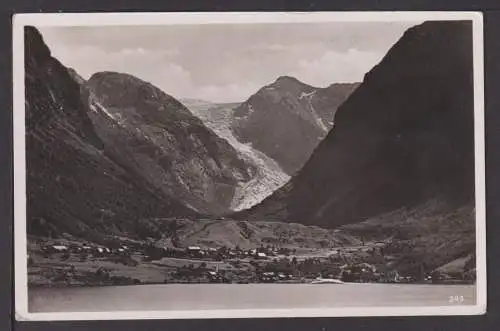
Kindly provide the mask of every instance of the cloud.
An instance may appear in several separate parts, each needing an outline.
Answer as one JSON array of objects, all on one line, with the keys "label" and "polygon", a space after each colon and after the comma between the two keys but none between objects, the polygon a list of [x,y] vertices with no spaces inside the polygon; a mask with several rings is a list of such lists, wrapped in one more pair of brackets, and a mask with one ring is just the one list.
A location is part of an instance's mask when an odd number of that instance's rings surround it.
[{"label": "cloud", "polygon": [[195,97],[206,100],[210,100],[216,102],[237,102],[246,100],[250,96],[256,92],[263,86],[258,83],[247,82],[245,83],[236,83],[224,85],[208,85],[200,87],[192,97]]},{"label": "cloud", "polygon": [[180,53],[178,49],[151,50],[142,48],[124,48],[113,51],[107,51],[99,47],[92,45],[71,46],[61,45],[54,46],[49,43],[53,56],[60,60],[64,65],[77,69],[81,75],[87,78],[96,72],[105,70],[116,71],[120,71],[134,69],[146,68],[152,65],[156,66],[165,64]]},{"label": "cloud", "polygon": [[350,49],[346,52],[328,51],[321,56],[311,60],[301,60],[298,64],[298,68],[290,74],[307,83],[319,86],[327,86],[335,82],[359,82],[363,80],[364,74],[370,70],[374,66],[382,59],[385,53],[380,51],[360,51],[356,49]]},{"label": "cloud", "polygon": [[113,71],[131,74],[155,85],[176,98],[197,98],[212,101],[243,101],[260,88],[282,75],[291,75],[313,86],[327,86],[336,82],[361,81],[365,73],[378,63],[388,49],[411,24],[361,23],[337,23],[299,24],[228,25],[218,24],[202,26],[181,26],[105,27],[63,27],[41,28],[42,35],[55,56],[65,65],[73,68],[86,79],[98,71]]},{"label": "cloud", "polygon": [[[245,57],[240,54],[232,58],[226,55],[226,61],[218,61],[205,57],[203,63],[200,58],[189,70],[179,59],[181,52],[177,49],[151,50],[140,47],[134,48],[124,48],[108,52],[98,47],[87,45],[76,47],[54,47],[54,56],[67,66],[75,68],[87,80],[93,73],[100,71],[115,71],[131,74],[157,86],[167,93],[178,98],[196,98],[222,102],[244,101],[260,88],[280,75],[291,75],[309,84],[317,86],[326,86],[336,82],[346,82],[361,81],[364,74],[380,61],[385,52],[377,51],[361,51],[353,49],[343,52],[326,49],[321,45],[314,48],[298,45],[287,46],[276,44],[266,45],[270,53],[265,53],[265,48],[260,46],[256,52]],[[198,76],[193,77],[193,70]]]},{"label": "cloud", "polygon": [[133,55],[131,56],[139,55],[143,55],[147,52],[144,49],[139,47],[140,48],[126,48],[119,51],[119,54],[126,56]]},{"label": "cloud", "polygon": [[167,93],[177,98],[187,95],[194,90],[196,90],[193,85],[192,78],[190,72],[181,66],[175,63],[165,63],[158,67],[156,63],[153,63],[145,73],[142,79],[147,80]]},{"label": "cloud", "polygon": [[166,58],[170,58],[180,55],[180,50],[176,49],[152,50],[139,47],[137,48],[124,48],[116,52],[110,52],[110,55],[122,56],[133,57],[140,57],[147,56],[150,58],[155,58],[159,59]]}]

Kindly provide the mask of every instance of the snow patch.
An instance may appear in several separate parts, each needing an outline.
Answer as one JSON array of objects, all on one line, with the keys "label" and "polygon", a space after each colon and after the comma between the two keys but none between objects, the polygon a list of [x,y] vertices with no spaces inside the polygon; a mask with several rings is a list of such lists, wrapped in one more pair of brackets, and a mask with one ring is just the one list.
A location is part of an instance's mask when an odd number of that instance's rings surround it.
[{"label": "snow patch", "polygon": [[56,98],[52,90],[52,89],[49,88],[48,90],[51,98],[53,102],[54,103],[58,104],[57,103]]},{"label": "snow patch", "polygon": [[308,97],[307,101],[312,115],[315,122],[318,127],[324,132],[328,132],[328,129],[321,118],[317,113],[311,102],[311,98],[310,97],[317,91],[313,91],[313,92],[307,94],[303,92],[299,98],[300,100],[304,97]]},{"label": "snow patch", "polygon": [[116,121],[118,119],[112,114],[103,106],[97,101],[96,100],[92,100],[90,103],[90,109],[95,112],[98,113],[100,112],[105,114],[108,117]]},{"label": "snow patch", "polygon": [[314,118],[316,122],[316,124],[320,127],[322,131],[327,132],[328,130],[328,129],[323,122],[323,120],[319,117],[315,111],[314,112]]},{"label": "snow patch", "polygon": [[306,97],[310,98],[312,96],[317,92],[315,91],[314,91],[307,93],[303,92],[300,94],[299,99],[300,100],[301,100]]}]

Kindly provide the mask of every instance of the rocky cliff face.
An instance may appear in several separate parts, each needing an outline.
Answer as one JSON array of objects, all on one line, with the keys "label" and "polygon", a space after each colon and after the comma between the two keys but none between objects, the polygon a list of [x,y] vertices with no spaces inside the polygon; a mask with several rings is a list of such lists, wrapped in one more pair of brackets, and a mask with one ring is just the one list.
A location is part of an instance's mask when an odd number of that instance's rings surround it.
[{"label": "rocky cliff face", "polygon": [[227,141],[219,137],[177,100],[150,84],[130,75],[111,72],[101,72],[93,75],[84,85],[83,89],[85,102],[88,106],[88,112],[99,136],[104,143],[104,150],[113,160],[165,194],[175,198],[201,213],[218,214],[228,212],[237,186],[251,179],[255,169],[245,161]]},{"label": "rocky cliff face", "polygon": [[293,174],[302,167],[314,149],[326,135],[333,125],[333,117],[337,108],[359,84],[334,84],[326,88],[316,88],[303,83],[292,77],[282,76],[271,84],[262,88],[245,102],[235,109],[234,114],[233,129],[236,137],[243,143],[251,143],[254,148],[261,151],[278,162],[281,167],[289,174]]},{"label": "rocky cliff face", "polygon": [[28,232],[42,235],[55,235],[64,232],[90,237],[97,239],[100,233],[114,234],[125,233],[135,235],[137,218],[162,215],[195,215],[193,211],[142,180],[111,160],[106,153],[103,140],[97,134],[80,98],[80,88],[62,64],[52,57],[39,32],[34,27],[25,27],[26,142],[27,208]]},{"label": "rocky cliff face", "polygon": [[288,184],[255,208],[240,215],[253,219],[275,219],[331,227],[358,222],[405,206],[410,207],[424,202],[437,196],[443,197],[453,205],[473,204],[474,188],[474,122],[472,54],[472,30],[470,22],[427,22],[408,30],[390,50],[381,62],[366,75],[364,81],[338,110],[335,116],[335,127],[321,143],[304,167]]}]

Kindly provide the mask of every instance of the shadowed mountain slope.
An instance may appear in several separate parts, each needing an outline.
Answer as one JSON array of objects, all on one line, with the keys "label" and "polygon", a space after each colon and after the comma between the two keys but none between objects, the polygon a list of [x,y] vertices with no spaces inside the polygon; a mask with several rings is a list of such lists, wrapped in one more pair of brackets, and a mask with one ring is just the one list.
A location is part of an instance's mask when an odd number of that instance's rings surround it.
[{"label": "shadowed mountain slope", "polygon": [[123,233],[134,235],[136,231],[137,218],[162,215],[196,215],[193,211],[145,182],[108,158],[103,142],[96,132],[92,123],[80,98],[80,87],[67,70],[60,62],[53,58],[40,33],[34,27],[25,27],[25,33],[26,163],[28,232],[41,235],[58,235],[64,232],[98,239],[102,233],[116,234]]},{"label": "shadowed mountain slope", "polygon": [[286,185],[259,205],[238,215],[242,218],[258,220],[277,220],[330,227],[357,222],[403,207],[415,206],[437,196],[442,196],[453,205],[473,204],[474,190],[474,118],[472,52],[472,26],[470,22],[453,21],[444,22],[432,21],[410,28],[390,50],[379,64],[366,74],[363,82],[339,108],[335,116],[335,127],[315,150],[311,157],[298,174]]}]

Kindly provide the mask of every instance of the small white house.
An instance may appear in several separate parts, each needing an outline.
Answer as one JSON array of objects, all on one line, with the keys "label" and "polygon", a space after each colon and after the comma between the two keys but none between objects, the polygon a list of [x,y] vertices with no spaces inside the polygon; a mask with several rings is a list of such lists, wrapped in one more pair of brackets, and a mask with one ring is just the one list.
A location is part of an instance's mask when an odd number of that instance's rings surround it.
[{"label": "small white house", "polygon": [[53,245],[52,248],[57,251],[64,251],[68,250],[68,247],[63,245]]}]

